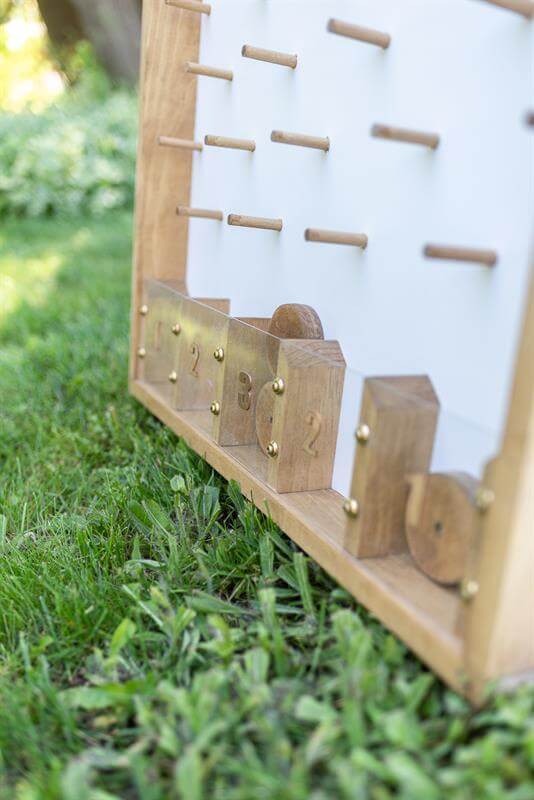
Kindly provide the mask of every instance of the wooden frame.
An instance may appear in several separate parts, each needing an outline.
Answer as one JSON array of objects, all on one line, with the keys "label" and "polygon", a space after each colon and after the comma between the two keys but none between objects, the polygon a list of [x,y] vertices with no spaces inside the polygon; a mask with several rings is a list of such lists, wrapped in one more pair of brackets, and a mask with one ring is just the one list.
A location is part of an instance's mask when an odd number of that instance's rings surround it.
[{"label": "wooden frame", "polygon": [[513,686],[524,680],[534,680],[534,638],[532,616],[534,605],[534,538],[532,529],[534,517],[534,270],[529,292],[510,409],[499,457],[488,466],[483,482],[485,497],[477,516],[476,546],[463,596],[455,589],[439,586],[419,571],[408,551],[395,552],[361,560],[345,549],[347,520],[341,495],[331,489],[280,494],[238,459],[235,446],[219,446],[206,427],[204,410],[175,411],[145,379],[138,353],[142,347],[146,279],[160,280],[187,297],[186,276],[189,215],[176,215],[176,206],[191,207],[191,177],[196,153],[191,150],[157,146],[161,135],[193,142],[196,110],[196,79],[183,68],[187,62],[198,63],[202,15],[170,6],[163,0],[144,0],[141,118],[137,178],[130,374],[130,392],[225,477],[238,481],[244,494],[272,519],[294,540],[452,686],[479,704],[491,685]]}]

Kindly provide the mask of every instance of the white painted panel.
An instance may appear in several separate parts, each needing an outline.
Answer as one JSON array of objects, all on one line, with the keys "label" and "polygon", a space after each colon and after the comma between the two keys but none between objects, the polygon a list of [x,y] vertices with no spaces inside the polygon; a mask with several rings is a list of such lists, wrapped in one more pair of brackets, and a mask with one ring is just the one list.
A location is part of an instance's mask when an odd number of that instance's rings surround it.
[{"label": "white painted panel", "polygon": [[[307,302],[319,312],[328,338],[339,338],[350,369],[361,375],[429,373],[444,407],[434,467],[477,471],[496,447],[505,412],[527,279],[532,210],[532,138],[522,121],[534,100],[534,22],[475,0],[213,0],[212,17],[203,19],[201,63],[234,69],[234,83],[199,77],[197,137],[214,134],[256,139],[255,154],[207,147],[195,156],[192,205],[257,216],[284,218],[283,233],[241,229],[202,220],[191,220],[188,283],[193,296],[231,296],[234,315],[270,315],[281,302]],[[353,432],[358,415],[362,381],[355,374],[347,379],[336,467],[336,488],[346,493],[354,450]],[[500,261],[495,269],[425,259],[420,255],[426,242],[497,249]],[[372,139],[369,131],[375,121],[440,133],[443,141],[436,153],[420,147]],[[393,43],[387,51],[325,32],[330,16],[390,33]],[[307,226],[361,232],[369,235],[368,251],[304,242]],[[270,143],[272,129],[331,137],[330,153]],[[243,43],[299,54],[296,71],[240,57]]]}]

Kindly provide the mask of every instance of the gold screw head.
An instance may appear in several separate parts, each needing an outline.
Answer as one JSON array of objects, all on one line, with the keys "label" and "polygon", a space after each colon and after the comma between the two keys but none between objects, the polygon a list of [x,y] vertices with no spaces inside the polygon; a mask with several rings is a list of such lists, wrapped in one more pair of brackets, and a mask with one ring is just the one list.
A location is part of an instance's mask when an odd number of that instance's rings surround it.
[{"label": "gold screw head", "polygon": [[360,505],[356,499],[349,498],[344,502],[343,507],[344,512],[351,518],[355,518],[358,516],[360,509]]},{"label": "gold screw head", "polygon": [[471,601],[477,594],[479,590],[479,586],[478,582],[472,579],[464,579],[461,584],[460,592],[463,600],[467,601]]},{"label": "gold screw head", "polygon": [[181,325],[178,323],[177,323],[172,326],[171,330],[174,335],[177,336],[181,333]]},{"label": "gold screw head", "polygon": [[495,496],[494,492],[490,489],[486,487],[481,486],[477,491],[475,501],[477,509],[482,513],[487,512],[495,500]]},{"label": "gold screw head", "polygon": [[168,378],[171,383],[176,383],[178,379],[178,376],[176,371],[172,371],[169,375]]},{"label": "gold screw head", "polygon": [[140,359],[144,359],[146,357],[147,353],[145,348],[144,347],[140,347],[137,352],[137,354]]},{"label": "gold screw head", "polygon": [[272,458],[276,458],[278,456],[279,450],[279,446],[277,442],[275,441],[271,441],[267,446],[267,452],[268,456]]},{"label": "gold screw head", "polygon": [[223,348],[222,347],[218,347],[214,352],[214,357],[216,361],[221,362],[224,360],[225,353]]},{"label": "gold screw head", "polygon": [[140,306],[139,311],[140,315],[142,316],[146,316],[148,313],[149,309],[147,305],[145,304],[144,304]]},{"label": "gold screw head", "polygon": [[221,408],[220,403],[217,401],[213,401],[210,406],[210,410],[211,412],[214,416],[218,416],[220,414]]},{"label": "gold screw head", "polygon": [[273,381],[272,386],[273,392],[278,395],[282,395],[284,393],[285,389],[285,383],[283,379],[281,378],[277,378]]},{"label": "gold screw head", "polygon": [[370,427],[366,424],[360,424],[355,433],[357,441],[361,444],[366,444],[369,440],[371,433]]}]

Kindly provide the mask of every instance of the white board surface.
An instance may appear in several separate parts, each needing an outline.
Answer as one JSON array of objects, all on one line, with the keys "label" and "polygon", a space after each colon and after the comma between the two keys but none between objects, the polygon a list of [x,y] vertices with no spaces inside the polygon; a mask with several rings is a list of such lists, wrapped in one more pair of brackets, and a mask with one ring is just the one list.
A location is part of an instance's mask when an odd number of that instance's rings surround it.
[{"label": "white board surface", "polygon": [[[283,218],[282,233],[242,229],[203,220],[191,220],[188,265],[188,289],[193,296],[231,297],[233,316],[269,316],[280,303],[297,302],[311,304],[321,317],[327,338],[340,341],[349,368],[336,459],[335,488],[347,493],[354,452],[353,433],[358,417],[362,376],[426,373],[431,377],[444,409],[434,460],[435,469],[465,469],[477,473],[496,448],[505,415],[528,276],[533,205],[532,136],[522,122],[534,99],[534,22],[475,0],[213,0],[212,15],[203,19],[200,63],[234,69],[234,82],[198,78],[197,139],[209,134],[255,139],[258,148],[252,153],[208,147],[194,155],[192,205],[248,215]],[[423,259],[422,248],[426,242],[496,249],[500,258],[495,268]],[[436,150],[371,138],[370,129],[375,122],[440,133],[442,145]],[[388,51],[326,32],[330,17],[388,32],[393,40]],[[368,250],[304,242],[304,230],[309,227],[367,233]],[[330,137],[330,153],[271,143],[272,129]],[[299,55],[296,71],[241,57],[244,43]]]}]

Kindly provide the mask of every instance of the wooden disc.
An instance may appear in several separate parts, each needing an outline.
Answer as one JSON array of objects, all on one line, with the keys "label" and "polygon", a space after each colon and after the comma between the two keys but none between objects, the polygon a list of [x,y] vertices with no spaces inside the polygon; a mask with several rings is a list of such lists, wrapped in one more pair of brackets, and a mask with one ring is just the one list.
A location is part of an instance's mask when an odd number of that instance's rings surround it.
[{"label": "wooden disc", "polygon": [[259,444],[263,452],[267,455],[267,447],[272,439],[272,433],[274,409],[276,398],[272,388],[272,383],[268,382],[262,388],[258,394],[256,408],[256,433]]},{"label": "wooden disc", "polygon": [[275,311],[270,322],[268,330],[269,334],[276,339],[269,339],[268,344],[268,356],[270,365],[275,372],[277,367],[279,343],[277,339],[324,340],[324,334],[321,321],[316,311],[311,306],[291,303],[279,306]]},{"label": "wooden disc", "polygon": [[447,585],[458,584],[465,576],[476,530],[477,516],[475,497],[479,482],[465,473],[448,474],[415,475],[410,477],[410,493],[406,510],[406,531],[409,548],[412,556],[421,570],[436,582]]}]

